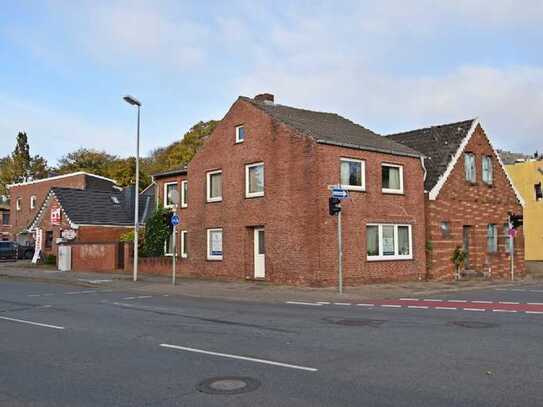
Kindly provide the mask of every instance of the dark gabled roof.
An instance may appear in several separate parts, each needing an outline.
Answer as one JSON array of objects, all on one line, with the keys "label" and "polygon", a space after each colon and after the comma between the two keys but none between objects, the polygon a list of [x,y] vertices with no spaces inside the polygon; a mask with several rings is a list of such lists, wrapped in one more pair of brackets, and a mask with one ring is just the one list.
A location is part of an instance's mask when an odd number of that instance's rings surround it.
[{"label": "dark gabled roof", "polygon": [[422,153],[425,157],[425,165],[427,172],[425,183],[425,190],[430,191],[437,183],[440,178],[445,172],[449,164],[455,155],[461,144],[468,134],[476,119],[472,119],[464,121],[430,127],[396,134],[388,135],[387,138],[407,146]]},{"label": "dark gabled roof", "polygon": [[417,151],[379,135],[335,113],[316,112],[253,99],[246,97],[240,96],[240,100],[250,103],[279,121],[313,138],[319,143],[328,144],[350,148],[398,155],[418,157],[422,155]]},{"label": "dark gabled roof", "polygon": [[186,175],[187,173],[187,166],[185,165],[181,165],[183,166],[178,166],[171,169],[153,174],[151,175],[155,178],[158,178],[167,176],[176,175]]}]

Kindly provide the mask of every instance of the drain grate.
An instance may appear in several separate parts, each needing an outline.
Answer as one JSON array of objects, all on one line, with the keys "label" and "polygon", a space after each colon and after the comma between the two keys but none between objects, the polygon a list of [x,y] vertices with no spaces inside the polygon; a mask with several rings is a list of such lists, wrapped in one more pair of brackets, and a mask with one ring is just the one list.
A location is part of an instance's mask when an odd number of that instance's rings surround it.
[{"label": "drain grate", "polygon": [[231,376],[227,377],[218,377],[210,378],[199,383],[196,387],[198,391],[209,394],[217,394],[230,395],[246,393],[254,391],[260,386],[260,382],[255,379],[247,377],[240,377]]},{"label": "drain grate", "polygon": [[326,322],[338,325],[353,327],[371,327],[376,328],[381,326],[386,320],[370,319],[343,319],[323,318]]},{"label": "drain grate", "polygon": [[450,324],[457,326],[466,328],[477,329],[481,329],[497,327],[499,325],[495,323],[476,321],[454,321]]}]

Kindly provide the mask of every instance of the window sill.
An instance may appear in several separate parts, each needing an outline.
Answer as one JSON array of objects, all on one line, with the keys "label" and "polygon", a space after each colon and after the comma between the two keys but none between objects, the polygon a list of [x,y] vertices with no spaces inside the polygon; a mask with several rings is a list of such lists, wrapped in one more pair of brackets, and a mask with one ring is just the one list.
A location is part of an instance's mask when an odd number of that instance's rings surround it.
[{"label": "window sill", "polygon": [[244,141],[245,140],[236,140],[234,144],[242,144]]},{"label": "window sill", "polygon": [[222,198],[218,199],[207,199],[206,203],[211,203],[222,202]]},{"label": "window sill", "polygon": [[222,261],[224,259],[221,257],[209,257],[209,256],[205,259],[208,261],[214,261],[214,262],[218,261]]},{"label": "window sill", "polygon": [[358,187],[354,186],[340,185],[340,188],[348,191],[357,192],[365,192],[365,187]]},{"label": "window sill", "polygon": [[188,206],[188,204],[184,204],[186,205],[181,205],[180,208],[182,209],[186,209]]},{"label": "window sill", "polygon": [[402,190],[396,190],[382,189],[382,193],[384,194],[397,195],[405,195],[404,191]]},{"label": "window sill", "polygon": [[246,194],[245,197],[247,199],[257,198],[264,197],[264,193],[258,193],[256,194]]},{"label": "window sill", "polygon": [[371,258],[367,257],[367,261],[369,262],[388,261],[396,261],[409,260],[413,260],[413,258],[412,256],[408,257],[402,256],[387,256],[389,257],[385,257]]}]

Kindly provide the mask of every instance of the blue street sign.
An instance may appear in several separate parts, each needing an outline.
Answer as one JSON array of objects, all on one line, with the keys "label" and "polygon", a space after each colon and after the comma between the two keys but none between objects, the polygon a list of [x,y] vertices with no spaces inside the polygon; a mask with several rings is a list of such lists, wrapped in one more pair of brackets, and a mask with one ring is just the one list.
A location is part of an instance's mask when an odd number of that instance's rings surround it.
[{"label": "blue street sign", "polygon": [[180,223],[180,219],[178,215],[174,213],[171,218],[171,224],[174,226],[178,225]]},{"label": "blue street sign", "polygon": [[333,198],[342,199],[346,199],[348,196],[348,194],[346,190],[339,188],[336,188],[332,189],[332,196]]}]

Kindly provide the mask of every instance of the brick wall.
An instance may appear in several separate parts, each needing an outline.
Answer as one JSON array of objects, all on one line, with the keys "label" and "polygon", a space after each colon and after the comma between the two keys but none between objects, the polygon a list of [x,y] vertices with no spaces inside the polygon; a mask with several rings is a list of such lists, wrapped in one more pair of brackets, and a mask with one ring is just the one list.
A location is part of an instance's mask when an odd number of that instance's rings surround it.
[{"label": "brick wall", "polygon": [[76,242],[69,245],[71,248],[71,259],[72,263],[71,268],[72,271],[85,271],[108,272],[112,272],[118,269],[119,246],[119,242],[106,242],[94,243]]},{"label": "brick wall", "polygon": [[[465,179],[464,157],[461,156],[436,200],[426,200],[427,224],[427,238],[432,244],[430,278],[449,279],[453,278],[454,267],[451,258],[455,248],[463,245],[463,225],[470,226],[470,268],[476,271],[491,271],[493,277],[509,278],[510,268],[510,258],[505,249],[505,238],[503,225],[507,222],[508,212],[522,213],[522,209],[502,169],[497,160],[482,128],[479,125],[464,151],[474,153],[476,157],[476,170],[477,180],[475,184],[468,183]],[[515,266],[518,274],[524,274],[524,245],[522,229],[515,240]],[[499,233],[497,253],[487,253],[487,224],[497,224]],[[492,155],[493,171],[493,184],[489,186],[482,182],[482,159],[484,155]],[[443,220],[450,223],[450,235],[445,237],[440,227]]]},{"label": "brick wall", "polygon": [[[341,156],[362,158],[366,160],[367,193],[353,193],[352,199],[344,204],[345,280],[348,285],[369,281],[388,281],[402,279],[416,279],[424,273],[425,255],[424,251],[423,170],[418,159],[319,145],[309,138],[276,121],[255,107],[243,101],[238,101],[231,108],[202,149],[191,162],[188,169],[189,187],[189,207],[178,230],[188,230],[188,274],[225,279],[252,279],[254,275],[253,232],[255,227],[265,227],[266,269],[266,281],[295,284],[326,285],[336,284],[337,260],[336,219],[328,214],[328,185],[338,183]],[[414,260],[379,262],[367,262],[365,254],[365,223],[377,221],[387,223],[408,223],[413,226]],[[383,161],[404,164],[405,194],[400,196],[381,194],[381,165]],[[245,164],[265,162],[265,197],[245,198]],[[223,228],[223,261],[211,261],[206,259],[207,228]],[[206,171],[222,169],[223,202],[206,203]],[[246,132],[245,142],[235,144],[235,126],[244,124]]]}]

